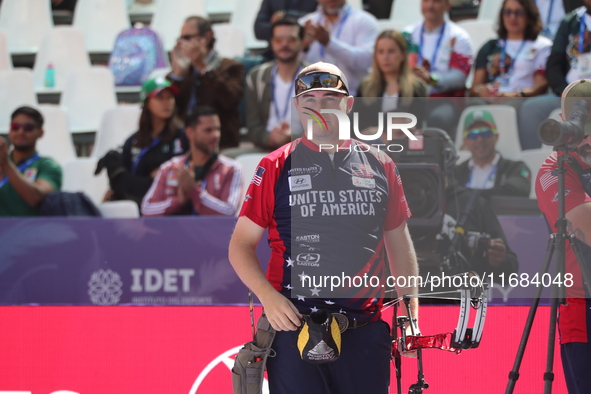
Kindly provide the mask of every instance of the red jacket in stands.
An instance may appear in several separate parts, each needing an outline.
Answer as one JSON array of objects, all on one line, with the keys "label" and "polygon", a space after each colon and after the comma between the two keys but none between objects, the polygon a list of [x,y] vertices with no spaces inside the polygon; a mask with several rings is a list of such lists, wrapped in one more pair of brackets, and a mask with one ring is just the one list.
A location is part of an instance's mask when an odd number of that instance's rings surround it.
[{"label": "red jacket in stands", "polygon": [[144,197],[141,208],[142,215],[147,216],[177,215],[182,214],[213,215],[225,215],[230,216],[236,213],[242,193],[242,180],[241,167],[236,161],[220,155],[208,171],[200,187],[195,187],[188,197],[193,203],[179,203],[178,194],[179,183],[176,174],[176,169],[187,165],[188,154],[178,156],[162,164],[150,189]]}]

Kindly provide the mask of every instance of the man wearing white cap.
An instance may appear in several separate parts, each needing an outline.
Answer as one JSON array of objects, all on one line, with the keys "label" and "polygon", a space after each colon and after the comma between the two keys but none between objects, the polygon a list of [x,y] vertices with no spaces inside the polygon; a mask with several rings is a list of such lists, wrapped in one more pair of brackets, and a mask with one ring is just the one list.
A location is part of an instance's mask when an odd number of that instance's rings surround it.
[{"label": "man wearing white cap", "polygon": [[[418,275],[417,262],[406,222],[410,215],[396,166],[387,155],[370,146],[351,139],[340,140],[337,114],[322,112],[327,109],[349,113],[353,103],[346,77],[337,66],[320,62],[304,68],[296,78],[295,103],[302,124],[309,133],[269,154],[259,164],[250,186],[230,244],[229,258],[240,279],[256,294],[263,305],[267,319],[277,331],[272,347],[276,356],[267,359],[270,393],[340,393],[387,393],[390,380],[391,339],[388,324],[380,318],[384,294],[381,284],[385,281],[387,252],[391,275],[398,278]],[[254,249],[267,228],[271,255],[266,276],[262,271]],[[340,334],[330,331],[329,339],[311,345],[314,327],[332,327],[333,318],[339,321]],[[398,295],[417,293],[416,287],[398,287]],[[414,298],[409,306],[413,316],[417,318],[418,306]],[[314,318],[322,313],[329,318],[322,325]],[[354,282],[364,276],[370,278],[367,283]],[[331,283],[316,282],[331,277]],[[345,277],[353,278],[348,284]]]}]

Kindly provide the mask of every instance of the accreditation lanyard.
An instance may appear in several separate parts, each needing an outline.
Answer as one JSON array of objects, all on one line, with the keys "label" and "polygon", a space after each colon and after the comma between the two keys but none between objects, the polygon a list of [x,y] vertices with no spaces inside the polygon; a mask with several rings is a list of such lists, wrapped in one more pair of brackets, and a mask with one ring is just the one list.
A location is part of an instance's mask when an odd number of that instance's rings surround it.
[{"label": "accreditation lanyard", "polygon": [[[28,159],[23,163],[17,166],[18,171],[21,173],[28,167],[32,164],[37,160],[39,159],[39,156],[36,152],[33,156]],[[2,180],[0,180],[0,188],[4,186],[8,181],[8,177],[4,176]]]},{"label": "accreditation lanyard", "polygon": [[[484,189],[484,188],[488,182],[492,180],[493,182],[493,187],[494,185],[494,180],[495,180],[498,167],[497,163],[492,170],[486,178],[484,183],[480,189]],[[475,189],[474,185],[472,183],[473,174],[473,170],[471,170],[469,176],[468,180],[466,184],[466,187],[473,189]]]},{"label": "accreditation lanyard", "polygon": [[[550,0],[550,4],[549,6],[547,18],[546,22],[546,26],[548,26],[550,23],[553,8],[554,4],[554,0]],[[539,10],[538,2],[539,1],[535,0],[534,2],[538,8]]]},{"label": "accreditation lanyard", "polygon": [[[446,22],[444,22],[442,26],[437,40],[435,49],[432,56],[430,63],[431,69],[434,70],[436,58],[445,32]],[[420,38],[418,56],[418,65],[422,67],[423,59],[424,35],[425,26],[424,23],[421,27],[421,31]]]},{"label": "accreditation lanyard", "polygon": [[526,41],[527,40],[522,40],[522,42],[511,63],[508,70],[505,70],[505,60],[506,54],[507,40],[505,40],[501,50],[500,59],[499,61],[501,70],[501,75],[510,74],[513,69],[518,58],[525,45]]},{"label": "accreditation lanyard", "polygon": [[292,79],[291,84],[285,99],[285,104],[280,114],[279,103],[279,99],[275,91],[275,79],[277,76],[278,69],[278,65],[275,65],[272,70],[271,81],[271,100],[273,104],[275,115],[278,121],[286,120],[288,112],[290,106],[291,94],[288,92],[293,92],[295,88],[295,80],[301,69],[299,66]]},{"label": "accreditation lanyard", "polygon": [[159,137],[152,141],[148,147],[143,148],[135,159],[132,165],[132,173],[136,174],[137,168],[141,159],[147,152],[155,147],[161,142],[161,138]]},{"label": "accreditation lanyard", "polygon": [[[346,9],[345,13],[339,23],[336,27],[336,30],[334,36],[337,40],[339,38],[342,31],[343,27],[351,12],[351,6],[347,6],[347,11]],[[323,45],[320,45],[320,53],[321,57],[325,57],[325,50]],[[322,15],[320,15],[319,18],[318,23],[322,23]]]},{"label": "accreditation lanyard", "polygon": [[578,45],[579,55],[583,54],[584,42],[584,35],[586,28],[586,14],[583,14],[581,18],[579,33],[579,40]]}]

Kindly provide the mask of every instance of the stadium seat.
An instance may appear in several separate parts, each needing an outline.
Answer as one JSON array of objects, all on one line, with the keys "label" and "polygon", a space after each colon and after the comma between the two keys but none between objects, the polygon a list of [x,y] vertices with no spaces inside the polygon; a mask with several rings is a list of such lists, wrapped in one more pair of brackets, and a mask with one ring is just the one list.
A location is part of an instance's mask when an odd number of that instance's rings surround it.
[{"label": "stadium seat", "polygon": [[150,27],[157,32],[161,37],[165,51],[171,51],[174,47],[179,36],[183,24],[186,18],[190,16],[199,16],[206,17],[205,0],[163,0],[156,3],[154,13]]},{"label": "stadium seat", "polygon": [[8,70],[0,70],[0,133],[4,134],[8,132],[10,121],[10,115],[16,108],[24,105],[37,106],[37,100],[33,86],[33,75],[30,69],[19,68]]},{"label": "stadium seat", "polygon": [[477,20],[482,21],[489,21],[493,23],[493,24],[497,22],[498,17],[503,1],[504,0],[481,0],[477,16]]},{"label": "stadium seat", "polygon": [[149,79],[153,79],[161,77],[165,78],[171,71],[172,70],[169,66],[169,68],[164,68],[154,69],[150,74]]},{"label": "stadium seat", "polygon": [[206,0],[206,10],[208,15],[212,20],[212,16],[217,16],[222,15],[225,17],[229,16],[231,19],[231,16],[234,12],[236,5],[238,1],[245,1],[243,0]]},{"label": "stadium seat", "polygon": [[269,44],[265,41],[261,40],[257,40],[254,34],[254,23],[262,2],[262,0],[241,0],[237,2],[233,15],[230,20],[230,24],[243,32],[245,36],[245,42],[247,49],[259,49],[266,48]]},{"label": "stadium seat", "polygon": [[222,57],[233,58],[245,56],[245,41],[243,32],[236,27],[229,24],[214,24],[212,27],[216,39],[215,44],[215,49]]},{"label": "stadium seat", "polygon": [[82,68],[73,70],[68,76],[66,85],[59,104],[66,109],[68,113],[69,123],[71,133],[79,133],[97,131],[99,127],[102,115],[106,110],[117,105],[117,100],[114,88],[114,78],[110,69],[103,66],[95,66],[88,68]]},{"label": "stadium seat", "polygon": [[50,157],[57,161],[62,166],[68,161],[76,158],[75,148],[71,136],[69,132],[67,116],[66,112],[58,106],[52,105],[39,105],[38,108],[44,118],[44,134],[42,138],[37,141],[37,149],[41,155]]},{"label": "stadium seat", "polygon": [[[77,68],[88,68],[91,64],[89,56],[85,48],[83,32],[79,29],[74,28],[67,26],[59,26],[52,29],[47,33],[37,54],[33,70],[33,79],[36,92],[50,90],[61,91],[65,86],[67,77],[70,71]],[[53,64],[55,72],[55,86],[52,88],[45,88],[45,76],[47,67],[49,63]]]},{"label": "stadium seat", "polygon": [[12,69],[12,61],[9,54],[8,49],[6,35],[3,31],[0,31],[0,70],[11,69]]},{"label": "stadium seat", "polygon": [[420,1],[395,0],[391,8],[390,18],[389,19],[391,22],[405,26],[413,24],[422,20],[423,17],[421,12]]},{"label": "stadium seat", "polygon": [[99,159],[105,155],[110,149],[117,149],[122,146],[127,138],[133,133],[138,130],[141,111],[140,105],[119,105],[104,112],[100,125],[97,132],[93,151],[91,156]]},{"label": "stadium seat", "polygon": [[478,52],[487,41],[497,38],[497,34],[495,30],[494,22],[490,21],[474,20],[466,20],[458,22],[459,26],[468,32],[472,42],[473,55],[476,56]]},{"label": "stadium seat", "polygon": [[[244,197],[252,179],[256,169],[261,160],[268,154],[264,153],[254,153],[252,154],[246,154],[236,157],[236,161],[242,166],[243,190],[243,197]],[[241,198],[239,206],[236,215],[240,212],[240,209],[245,198]]]},{"label": "stadium seat", "polygon": [[97,206],[101,204],[104,198],[105,194],[109,188],[109,183],[106,171],[102,171],[97,177],[94,174],[97,162],[97,158],[79,158],[65,162],[63,166],[63,174],[62,191],[73,192],[83,191],[93,202]]},{"label": "stadium seat", "polygon": [[73,20],[73,27],[81,29],[84,33],[87,52],[94,53],[111,53],[117,36],[120,32],[130,27],[130,23],[127,11],[127,5],[126,0],[78,0],[75,9]]},{"label": "stadium seat", "polygon": [[108,201],[101,204],[97,206],[103,218],[139,218],[140,214],[138,205],[134,201],[126,200],[119,201]]},{"label": "stadium seat", "polygon": [[53,26],[53,21],[50,6],[50,1],[46,0],[3,0],[0,6],[0,29],[6,33],[7,39],[8,49],[11,54],[27,54],[36,53],[40,47],[45,35]]},{"label": "stadium seat", "polygon": [[348,4],[352,7],[357,9],[362,10],[364,9],[362,0],[347,0],[347,4]]},{"label": "stadium seat", "polygon": [[486,110],[492,115],[496,125],[499,136],[496,146],[498,152],[505,158],[512,160],[519,160],[521,152],[521,147],[518,133],[517,116],[515,109],[507,105],[483,105],[481,106],[471,106],[464,109],[459,120],[456,135],[456,147],[459,152],[463,144],[463,132],[464,120],[468,113],[482,110]]},{"label": "stadium seat", "polygon": [[535,191],[535,180],[537,176],[538,171],[540,167],[545,160],[552,152],[547,149],[543,148],[541,149],[536,149],[526,150],[522,152],[519,160],[523,161],[527,165],[531,172],[531,189],[529,197],[534,199],[536,198]]}]

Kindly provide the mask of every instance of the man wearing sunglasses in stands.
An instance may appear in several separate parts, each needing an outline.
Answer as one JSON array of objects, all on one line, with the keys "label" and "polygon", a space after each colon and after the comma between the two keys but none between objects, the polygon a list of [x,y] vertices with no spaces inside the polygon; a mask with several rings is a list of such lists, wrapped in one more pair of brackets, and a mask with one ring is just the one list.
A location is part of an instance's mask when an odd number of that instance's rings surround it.
[{"label": "man wearing sunglasses in stands", "polygon": [[62,171],[60,166],[52,159],[45,157],[40,157],[36,150],[36,141],[43,136],[43,118],[40,112],[33,108],[24,106],[17,109],[12,113],[10,129],[8,136],[13,146],[13,150],[9,152],[9,144],[5,139],[0,137],[0,216],[37,216],[40,204],[49,193],[60,189],[62,182]]},{"label": "man wearing sunglasses in stands", "polygon": [[467,115],[464,124],[464,146],[473,154],[470,159],[458,165],[456,169],[456,177],[459,184],[470,189],[481,189],[481,195],[486,198],[493,195],[516,196],[529,197],[531,174],[527,166],[523,162],[504,159],[495,149],[499,135],[492,115],[487,110],[476,110]]},{"label": "man wearing sunglasses in stands", "polygon": [[214,49],[215,39],[211,22],[203,17],[191,16],[186,19],[176,44],[171,53],[171,63],[172,71],[167,77],[179,91],[176,100],[177,114],[183,122],[197,105],[203,105],[213,107],[219,115],[221,122],[221,130],[220,149],[238,147],[240,140],[240,123],[239,104],[243,95],[244,81],[244,68],[242,64],[234,60],[222,57]]}]

